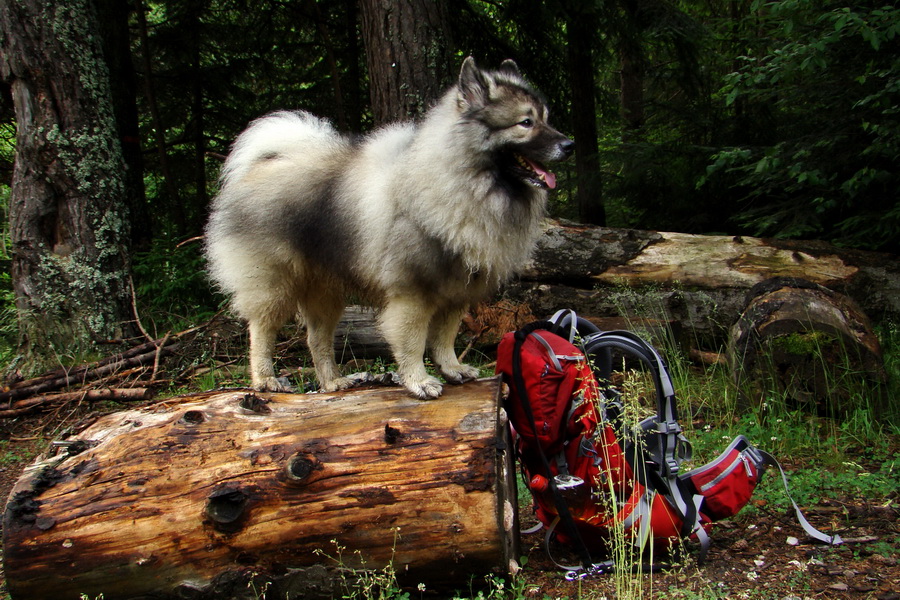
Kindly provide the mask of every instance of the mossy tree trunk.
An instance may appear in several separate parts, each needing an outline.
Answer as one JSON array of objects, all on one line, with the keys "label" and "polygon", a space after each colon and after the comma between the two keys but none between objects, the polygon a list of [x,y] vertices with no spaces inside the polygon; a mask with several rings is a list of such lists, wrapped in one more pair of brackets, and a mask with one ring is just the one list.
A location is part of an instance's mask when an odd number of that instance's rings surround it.
[{"label": "mossy tree trunk", "polygon": [[11,269],[20,323],[20,347],[26,372],[58,364],[59,358],[92,351],[97,343],[123,337],[123,324],[130,319],[128,276],[129,219],[126,204],[125,164],[113,109],[109,70],[104,59],[98,10],[90,0],[6,0],[0,7],[0,74],[11,87],[17,122],[17,151],[10,202],[10,227],[13,257]]}]

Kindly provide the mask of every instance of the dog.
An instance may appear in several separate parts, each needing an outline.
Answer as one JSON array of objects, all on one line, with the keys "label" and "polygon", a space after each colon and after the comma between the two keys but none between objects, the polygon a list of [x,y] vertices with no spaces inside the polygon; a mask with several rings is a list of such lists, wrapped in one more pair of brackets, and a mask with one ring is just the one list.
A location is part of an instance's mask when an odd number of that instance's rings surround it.
[{"label": "dog", "polygon": [[231,298],[232,307],[248,324],[250,338],[249,361],[253,388],[263,391],[290,391],[290,386],[276,376],[272,359],[277,332],[295,314],[304,324],[319,384],[325,392],[348,388],[353,382],[340,374],[334,358],[333,334],[349,297],[376,306],[379,326],[395,357],[399,382],[414,396],[426,400],[441,395],[442,382],[425,371],[424,354],[429,346],[432,360],[449,384],[477,379],[478,369],[459,362],[453,347],[461,318],[470,303],[486,298],[516,273],[530,257],[546,210],[547,192],[557,181],[545,164],[570,157],[575,143],[548,124],[548,110],[542,96],[524,79],[514,61],[505,60],[497,70],[481,70],[470,56],[463,62],[458,80],[419,121],[390,125],[359,139],[341,135],[326,121],[305,112],[279,111],[256,120],[237,138],[225,162],[205,233],[205,249],[212,281]]}]

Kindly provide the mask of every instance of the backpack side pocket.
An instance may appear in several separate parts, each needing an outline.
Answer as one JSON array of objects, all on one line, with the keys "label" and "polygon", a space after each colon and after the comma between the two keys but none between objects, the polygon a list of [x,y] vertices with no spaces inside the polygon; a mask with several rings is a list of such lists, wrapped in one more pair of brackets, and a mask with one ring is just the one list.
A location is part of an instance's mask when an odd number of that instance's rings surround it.
[{"label": "backpack side pocket", "polygon": [[746,437],[740,435],[734,439],[718,457],[709,463],[685,473],[682,478],[690,482],[694,489],[694,493],[703,497],[699,510],[711,522],[731,517],[738,513],[749,501],[762,476],[764,463]]}]

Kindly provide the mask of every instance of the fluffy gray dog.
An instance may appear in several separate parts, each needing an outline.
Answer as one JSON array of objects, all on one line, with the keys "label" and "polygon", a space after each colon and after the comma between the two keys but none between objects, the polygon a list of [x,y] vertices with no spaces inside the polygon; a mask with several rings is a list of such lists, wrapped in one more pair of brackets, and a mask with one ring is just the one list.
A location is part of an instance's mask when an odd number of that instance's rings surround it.
[{"label": "fluffy gray dog", "polygon": [[460,318],[470,303],[487,297],[526,263],[540,230],[548,189],[556,186],[555,176],[543,165],[567,158],[573,151],[574,143],[547,123],[548,110],[540,95],[522,77],[514,61],[505,61],[497,71],[479,70],[471,56],[464,61],[458,81],[419,122],[390,125],[358,140],[337,133],[329,123],[305,112],[278,112],[256,120],[238,137],[222,171],[220,195],[215,199],[206,232],[206,249],[212,280],[231,297],[234,310],[249,323],[252,385],[259,390],[289,391],[275,376],[272,358],[277,331],[296,313],[304,323],[320,386],[328,392],[348,387],[351,381],[340,374],[334,359],[333,336],[349,295],[379,308],[379,325],[394,354],[401,383],[417,398],[435,398],[442,392],[440,381],[427,373],[423,362],[426,345],[447,382],[460,383],[478,377],[476,368],[460,363],[453,348]]}]

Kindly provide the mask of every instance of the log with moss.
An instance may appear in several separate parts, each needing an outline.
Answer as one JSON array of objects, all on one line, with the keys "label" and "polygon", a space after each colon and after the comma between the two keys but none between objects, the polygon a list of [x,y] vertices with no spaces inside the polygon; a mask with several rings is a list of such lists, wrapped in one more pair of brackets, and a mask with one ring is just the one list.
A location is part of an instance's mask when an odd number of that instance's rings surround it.
[{"label": "log with moss", "polygon": [[886,378],[880,345],[869,320],[855,301],[848,297],[806,280],[794,278],[773,278],[756,285],[749,292],[746,306],[741,316],[732,326],[727,347],[727,357],[744,406],[776,401],[830,416],[844,415],[856,408],[872,408],[876,415],[882,408]]},{"label": "log with moss", "polygon": [[267,599],[338,594],[348,569],[392,569],[407,583],[465,588],[473,575],[510,572],[518,556],[514,473],[497,379],[446,387],[444,397],[430,402],[415,400],[399,388],[378,388],[331,394],[265,394],[246,391],[225,391],[178,398],[145,408],[106,415],[72,439],[57,444],[58,453],[32,464],[16,483],[4,512],[3,549],[8,590],[13,600],[52,600],[102,595],[107,600],[142,598],[241,598],[251,589],[267,586]]}]

